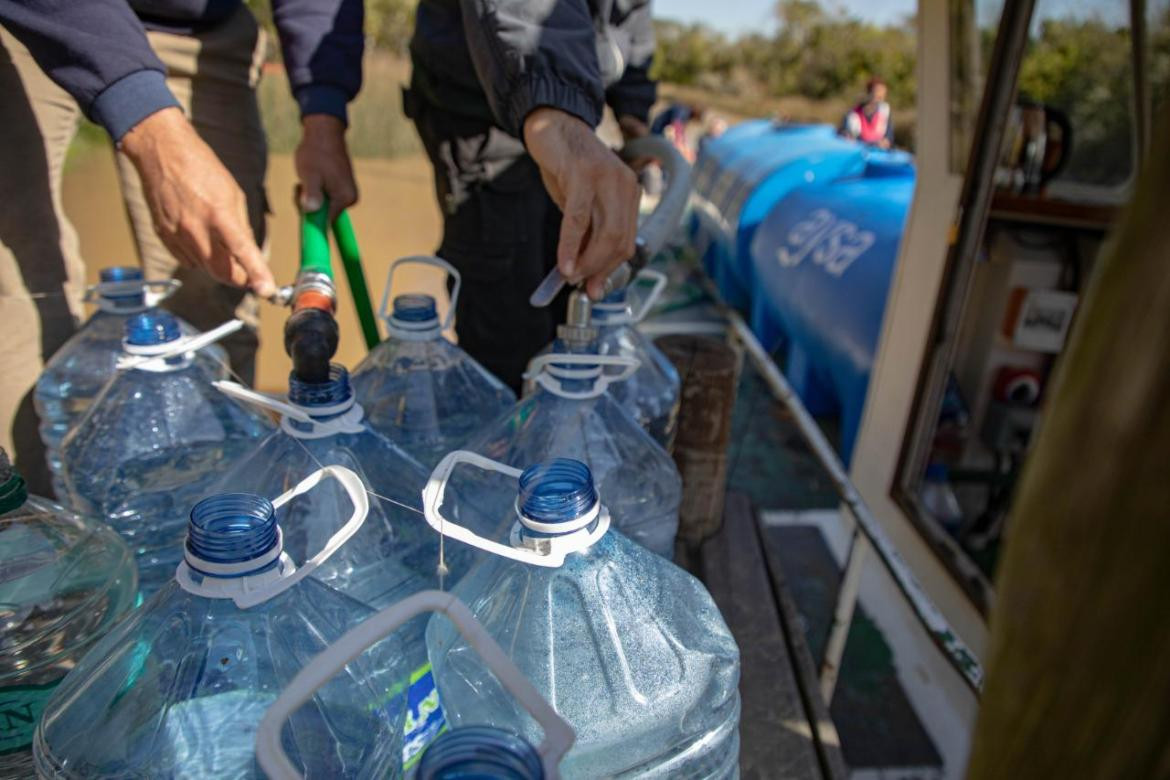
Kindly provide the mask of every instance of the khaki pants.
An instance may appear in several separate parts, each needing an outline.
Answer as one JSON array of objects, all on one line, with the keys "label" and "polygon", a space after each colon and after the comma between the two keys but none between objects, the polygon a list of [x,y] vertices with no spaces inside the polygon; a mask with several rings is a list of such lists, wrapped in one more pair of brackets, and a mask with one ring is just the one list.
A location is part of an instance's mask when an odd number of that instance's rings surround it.
[{"label": "khaki pants", "polygon": [[[15,458],[31,487],[43,494],[49,491],[31,390],[45,363],[74,332],[84,313],[80,302],[85,289],[85,268],[76,234],[63,211],[61,197],[63,163],[82,116],[75,102],[40,70],[24,47],[0,27],[0,221],[0,444]],[[258,244],[265,246],[267,205],[264,188],[267,148],[255,92],[267,41],[250,13],[244,8],[214,28],[188,36],[149,32],[151,46],[167,68],[167,83],[197,131],[224,163],[246,194],[250,222]],[[164,306],[204,331],[237,315],[250,325],[223,342],[236,372],[250,382],[254,372],[258,319],[256,302],[242,291],[216,282],[203,272],[181,267],[156,236],[136,171],[124,156],[116,155],[122,193],[147,279],[179,278],[184,285]]]}]

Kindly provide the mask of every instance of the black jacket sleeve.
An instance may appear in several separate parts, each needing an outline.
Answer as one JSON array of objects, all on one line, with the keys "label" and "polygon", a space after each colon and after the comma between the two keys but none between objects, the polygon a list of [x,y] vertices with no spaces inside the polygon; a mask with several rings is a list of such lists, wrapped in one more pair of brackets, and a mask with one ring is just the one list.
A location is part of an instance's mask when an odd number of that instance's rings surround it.
[{"label": "black jacket sleeve", "polygon": [[75,99],[87,117],[104,126],[116,141],[141,120],[161,109],[179,105],[165,84],[164,67],[150,48],[142,25],[125,0],[0,0],[0,23],[25,45],[43,71]]},{"label": "black jacket sleeve", "polygon": [[476,72],[497,122],[510,134],[521,137],[524,119],[537,107],[549,106],[574,114],[594,128],[600,121],[605,98],[597,55],[594,26],[587,0],[460,0],[464,28]]},{"label": "black jacket sleeve", "polygon": [[652,23],[651,6],[648,2],[633,9],[618,29],[629,38],[627,62],[620,79],[606,90],[606,101],[617,117],[631,116],[648,123],[649,113],[657,98],[657,83],[650,78],[649,72],[651,68],[655,51],[655,42]]},{"label": "black jacket sleeve", "polygon": [[284,62],[292,91],[302,114],[325,113],[336,116],[344,121],[347,117],[346,104],[355,97],[362,84],[362,58],[364,46],[362,0],[273,0],[273,16],[280,38]]}]

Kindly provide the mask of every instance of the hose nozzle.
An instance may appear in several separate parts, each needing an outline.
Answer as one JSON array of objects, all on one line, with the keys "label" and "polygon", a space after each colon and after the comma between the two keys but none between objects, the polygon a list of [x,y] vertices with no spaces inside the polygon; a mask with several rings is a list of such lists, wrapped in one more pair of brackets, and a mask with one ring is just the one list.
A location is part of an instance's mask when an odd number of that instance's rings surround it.
[{"label": "hose nozzle", "polygon": [[338,328],[334,315],[336,297],[333,282],[328,275],[313,271],[302,271],[298,276],[297,283],[291,297],[294,310],[286,322],[284,332],[285,350],[292,360],[294,373],[303,382],[326,382],[329,377],[330,363],[336,352],[339,340]]}]

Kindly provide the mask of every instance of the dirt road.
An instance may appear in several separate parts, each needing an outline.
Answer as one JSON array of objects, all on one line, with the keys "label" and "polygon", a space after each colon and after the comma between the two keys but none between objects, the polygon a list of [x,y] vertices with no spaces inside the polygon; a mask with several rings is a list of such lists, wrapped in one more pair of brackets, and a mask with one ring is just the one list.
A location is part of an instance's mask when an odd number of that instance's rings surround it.
[{"label": "dirt road", "polygon": [[[424,157],[418,156],[390,160],[358,159],[355,166],[362,200],[351,212],[374,305],[380,302],[389,266],[395,258],[413,254],[432,254],[440,234],[440,217],[434,199],[431,169]],[[71,165],[65,180],[64,198],[66,210],[78,231],[91,282],[96,282],[100,268],[137,263],[129,226],[120,198],[112,155],[97,150]],[[269,246],[271,262],[278,284],[293,282],[299,257],[299,226],[291,195],[295,181],[291,156],[274,155],[269,159],[268,192],[273,213],[269,223]],[[260,390],[284,392],[290,365],[282,345],[282,327],[288,311],[263,303],[257,383]],[[350,295],[338,259],[336,263],[340,301],[338,317],[342,335],[337,360],[352,368],[366,352]],[[441,311],[445,311],[446,297],[441,274],[421,269],[400,273],[395,289],[431,292],[440,300]]]}]

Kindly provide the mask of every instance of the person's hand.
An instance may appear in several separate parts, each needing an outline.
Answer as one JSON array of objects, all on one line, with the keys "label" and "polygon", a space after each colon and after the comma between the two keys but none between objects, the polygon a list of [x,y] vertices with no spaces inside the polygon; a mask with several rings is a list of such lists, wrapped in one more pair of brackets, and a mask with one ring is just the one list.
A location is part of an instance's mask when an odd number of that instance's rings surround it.
[{"label": "person's hand", "polygon": [[326,114],[309,114],[302,119],[302,137],[295,153],[295,167],[299,182],[298,206],[306,213],[320,209],[324,198],[328,198],[330,223],[344,210],[357,202],[358,192],[345,139],[345,125],[339,118]]},{"label": "person's hand", "polygon": [[546,189],[562,211],[563,217],[557,252],[557,264],[560,272],[572,285],[585,281],[587,294],[596,301],[605,296],[605,280],[611,272],[634,255],[640,192],[634,172],[600,141],[588,125],[576,117],[560,110],[544,107],[529,114],[523,125],[524,139],[529,152],[538,165]]},{"label": "person's hand", "polygon": [[261,297],[269,297],[276,291],[273,277],[255,240],[248,220],[245,196],[237,183],[215,154],[199,136],[178,108],[167,108],[148,116],[123,136],[120,147],[138,171],[156,231],[163,243],[183,265],[203,268],[218,281],[250,289]]}]

